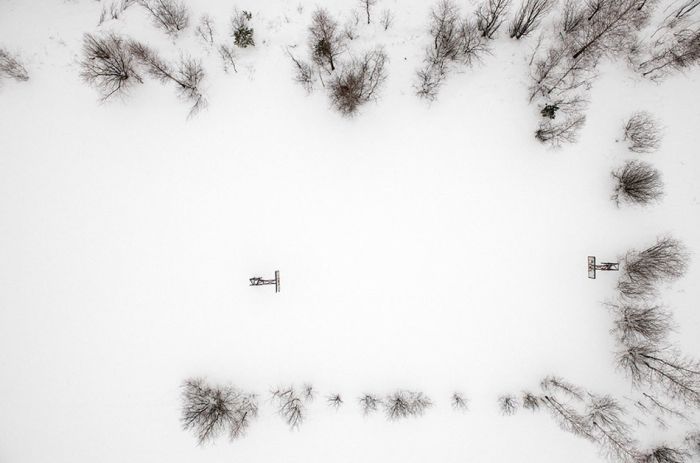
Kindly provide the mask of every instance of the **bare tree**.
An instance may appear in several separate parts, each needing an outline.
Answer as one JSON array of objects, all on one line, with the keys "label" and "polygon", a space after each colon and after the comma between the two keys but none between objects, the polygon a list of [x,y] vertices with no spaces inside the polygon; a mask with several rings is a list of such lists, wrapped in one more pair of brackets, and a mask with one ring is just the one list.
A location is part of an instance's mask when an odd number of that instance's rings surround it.
[{"label": "bare tree", "polygon": [[615,181],[615,187],[612,198],[618,206],[622,202],[626,202],[644,205],[657,201],[663,196],[663,183],[660,172],[648,163],[636,160],[629,160],[622,167],[612,172],[611,175]]},{"label": "bare tree", "polygon": [[560,28],[563,34],[569,34],[576,31],[585,24],[586,14],[582,6],[585,3],[578,0],[566,0],[563,6],[560,22]]},{"label": "bare tree", "polygon": [[272,399],[276,404],[278,413],[284,420],[291,429],[298,429],[303,422],[306,416],[306,409],[302,395],[297,392],[294,387],[288,387],[278,388],[272,391]]},{"label": "bare tree", "polygon": [[539,26],[541,19],[552,9],[555,4],[555,0],[525,0],[510,24],[509,31],[511,38],[519,39],[528,35]]},{"label": "bare tree", "polygon": [[659,445],[639,455],[638,463],[685,463],[690,456],[689,454],[682,450],[665,445]]},{"label": "bare tree", "polygon": [[685,442],[688,447],[696,456],[700,456],[700,431],[696,431],[688,434],[685,439]]},{"label": "bare tree", "polygon": [[382,49],[376,49],[364,54],[361,58],[352,60],[342,68],[341,72],[332,79],[329,84],[330,95],[333,106],[343,114],[348,115],[354,114],[361,105],[377,97],[378,90],[386,79],[385,64],[388,58]]},{"label": "bare tree", "polygon": [[502,415],[509,416],[514,415],[517,411],[520,405],[517,398],[512,395],[503,395],[498,398],[498,406],[500,411]]},{"label": "bare tree", "polygon": [[387,31],[392,25],[394,21],[394,15],[392,11],[388,9],[384,9],[380,17],[380,23],[384,31]]},{"label": "bare tree", "polygon": [[549,375],[541,380],[540,387],[543,391],[551,395],[555,395],[559,393],[563,394],[568,397],[577,401],[583,401],[584,397],[585,391],[576,385],[558,376]]},{"label": "bare tree", "polygon": [[358,401],[363,412],[363,415],[367,416],[369,414],[378,410],[378,406],[383,402],[376,395],[365,393],[358,400]]},{"label": "bare tree", "polygon": [[340,394],[336,393],[337,394],[332,394],[328,396],[327,396],[326,400],[328,405],[333,408],[337,410],[338,409],[342,406],[344,402]]},{"label": "bare tree", "polygon": [[661,417],[670,417],[684,421],[688,421],[687,416],[679,410],[670,405],[649,392],[643,392],[641,398],[634,401],[634,406],[646,415],[653,415],[658,425],[663,428],[667,428],[666,421]]},{"label": "bare tree", "polygon": [[187,6],[182,2],[175,0],[138,0],[139,4],[143,6],[151,15],[155,25],[172,35],[176,35],[189,25],[189,12]]},{"label": "bare tree", "polygon": [[18,81],[26,81],[30,78],[26,68],[17,56],[14,56],[4,48],[0,48],[0,78],[4,76],[11,78]]},{"label": "bare tree", "polygon": [[229,68],[233,69],[234,72],[237,73],[236,60],[236,53],[233,47],[226,44],[220,44],[218,48],[219,54],[222,60],[225,72],[228,72]]},{"label": "bare tree", "polygon": [[613,457],[618,461],[627,462],[632,462],[636,460],[637,455],[635,451],[636,443],[630,435],[630,429],[623,419],[625,411],[616,400],[609,396],[603,396],[591,395],[586,408],[586,417],[587,425],[595,439],[599,444],[604,453]]},{"label": "bare tree", "polygon": [[623,300],[616,304],[608,304],[609,308],[613,311],[616,316],[614,332],[619,340],[623,344],[634,344],[641,341],[647,341],[653,343],[658,343],[665,339],[671,329],[671,318],[670,314],[658,305],[648,304],[641,304],[637,302]]},{"label": "bare tree", "polygon": [[360,3],[366,14],[367,21],[367,25],[371,23],[371,11],[376,4],[378,0],[360,0]]},{"label": "bare tree", "polygon": [[654,286],[657,282],[679,278],[685,273],[688,263],[688,257],[685,248],[679,240],[665,236],[657,239],[657,243],[642,251],[631,250],[627,252],[623,259],[623,273],[618,288],[625,296],[642,296],[654,291]]},{"label": "bare tree", "polygon": [[309,94],[312,91],[315,83],[315,69],[308,63],[295,58],[289,50],[286,50],[295,67],[295,81],[301,85]]},{"label": "bare tree", "polygon": [[316,391],[313,385],[309,383],[305,383],[302,390],[303,394],[304,400],[308,402],[312,402],[315,398],[316,394]]},{"label": "bare tree", "polygon": [[456,410],[467,411],[468,409],[468,399],[460,392],[453,392],[451,399],[451,404],[452,408]]},{"label": "bare tree", "polygon": [[343,36],[340,31],[337,23],[329,14],[327,10],[320,8],[315,10],[312,16],[312,23],[309,28],[310,36],[309,42],[312,53],[313,61],[318,65],[322,67],[328,66],[331,72],[335,70],[337,57],[345,50],[345,44]]},{"label": "bare tree", "polygon": [[541,406],[541,400],[538,396],[533,393],[528,391],[524,391],[521,397],[521,401],[525,409],[533,411],[533,412],[539,410]]},{"label": "bare tree", "polygon": [[106,100],[116,94],[123,93],[135,84],[143,82],[136,70],[133,56],[126,40],[115,34],[111,33],[100,37],[89,34],[85,34],[83,38],[83,57],[80,64],[81,68],[81,76],[83,80],[94,86],[101,95],[101,100]]},{"label": "bare tree", "polygon": [[477,26],[483,37],[491,39],[505,20],[505,17],[512,0],[483,0],[475,12],[477,19]]},{"label": "bare tree", "polygon": [[432,406],[432,401],[424,393],[404,390],[399,390],[387,396],[383,402],[384,408],[388,419],[392,421],[409,417],[417,417],[423,415],[426,410]]},{"label": "bare tree", "polygon": [[684,358],[674,351],[657,347],[647,342],[642,342],[628,347],[618,353],[618,365],[632,380],[635,385],[645,384],[651,387],[660,387],[670,397],[695,406],[700,405],[700,364],[695,360]]},{"label": "bare tree", "polygon": [[637,66],[643,76],[657,80],[667,76],[673,72],[681,72],[699,64],[700,62],[700,27],[697,25],[692,25],[687,28],[671,32],[653,44],[650,49],[649,56]]},{"label": "bare tree", "polygon": [[214,44],[215,28],[213,20],[209,15],[205,14],[200,17],[198,25],[195,29],[195,33],[208,47],[212,47]]},{"label": "bare tree", "polygon": [[574,114],[559,122],[553,122],[550,120],[542,120],[539,127],[535,132],[535,138],[544,143],[548,143],[552,146],[557,147],[564,143],[573,143],[577,141],[578,137],[578,133],[584,126],[586,118],[585,114]]},{"label": "bare tree", "polygon": [[661,131],[658,123],[654,117],[649,113],[644,111],[640,111],[633,114],[626,123],[624,129],[624,140],[628,142],[630,151],[641,153],[646,153],[658,150],[661,142]]},{"label": "bare tree", "polygon": [[247,11],[241,11],[235,10],[231,20],[231,34],[234,40],[235,45],[241,48],[246,48],[250,46],[255,46],[254,33],[254,29],[250,26],[250,22],[252,19],[252,14]]},{"label": "bare tree", "polygon": [[257,398],[253,395],[244,393],[231,386],[210,386],[201,378],[187,379],[183,384],[181,421],[185,430],[193,430],[200,444],[214,439],[223,433],[227,431],[231,439],[236,439],[244,435],[251,422],[258,414]]},{"label": "bare tree", "polygon": [[132,41],[129,48],[138,61],[143,65],[151,76],[164,83],[171,82],[175,84],[179,95],[182,99],[190,102],[192,105],[189,112],[190,117],[195,114],[206,106],[206,101],[201,89],[201,85],[205,75],[200,61],[187,57],[182,56],[176,68],[174,68],[159,57],[155,51],[140,42]]}]

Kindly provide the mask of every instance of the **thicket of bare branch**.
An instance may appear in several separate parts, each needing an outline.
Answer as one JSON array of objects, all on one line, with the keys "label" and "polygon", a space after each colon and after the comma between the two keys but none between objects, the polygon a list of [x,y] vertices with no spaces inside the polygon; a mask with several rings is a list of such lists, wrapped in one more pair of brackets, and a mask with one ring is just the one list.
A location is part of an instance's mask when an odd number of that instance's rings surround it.
[{"label": "thicket of bare branch", "polygon": [[189,117],[206,107],[206,100],[201,90],[201,86],[205,73],[200,61],[187,57],[182,56],[175,68],[160,58],[154,50],[139,42],[132,41],[129,47],[134,56],[145,69],[149,75],[164,83],[171,82],[175,84],[179,97],[191,103]]},{"label": "thicket of bare branch", "polygon": [[344,36],[341,32],[337,22],[330,15],[326,9],[319,8],[314,11],[312,18],[312,22],[309,28],[309,45],[314,63],[323,68],[327,68],[331,71],[335,70],[338,56],[345,51],[345,43]]},{"label": "thicket of bare branch", "polygon": [[688,255],[681,242],[671,237],[665,236],[657,239],[657,243],[642,251],[631,250],[627,252],[623,259],[623,273],[618,284],[618,290],[624,295],[630,297],[644,297],[654,293],[656,284],[661,281],[667,281],[679,278],[684,275],[688,264]]},{"label": "thicket of bare branch", "polygon": [[195,33],[208,47],[212,47],[214,44],[215,31],[215,27],[213,19],[209,15],[205,14],[200,17],[198,24],[195,29]]},{"label": "thicket of bare branch", "polygon": [[586,407],[585,417],[586,423],[594,439],[600,446],[602,453],[613,458],[618,461],[633,461],[637,458],[636,447],[636,441],[632,438],[629,427],[624,419],[626,411],[616,400],[609,396],[590,395]]},{"label": "thicket of bare branch", "polygon": [[451,405],[454,410],[468,411],[468,399],[460,392],[453,392],[451,399]]},{"label": "thicket of bare branch", "polygon": [[661,130],[655,118],[649,113],[644,111],[640,111],[633,114],[624,126],[624,140],[629,143],[629,149],[634,152],[645,153],[656,151],[659,147],[661,142]]},{"label": "thicket of bare branch", "polygon": [[366,393],[359,397],[358,401],[362,410],[363,415],[367,416],[369,414],[377,411],[379,406],[383,402],[380,398],[372,394]]},{"label": "thicket of bare branch", "polygon": [[[695,431],[688,434],[685,439],[685,442],[690,451],[697,456],[700,456],[700,431]],[[700,2],[697,3],[700,4]]]},{"label": "thicket of bare branch", "polygon": [[528,35],[538,27],[543,17],[549,13],[555,4],[556,0],[524,0],[521,6],[518,10],[509,27],[509,33],[511,38],[519,39]]},{"label": "thicket of bare branch", "polygon": [[235,45],[241,48],[246,48],[250,46],[255,46],[254,33],[254,29],[250,26],[250,22],[252,19],[252,14],[248,11],[241,11],[235,10],[231,20],[231,33],[233,37]]},{"label": "thicket of bare branch", "polygon": [[296,58],[288,49],[287,52],[295,67],[295,71],[294,80],[302,86],[308,93],[312,93],[316,80],[316,73],[314,68],[311,64]]},{"label": "thicket of bare branch", "polygon": [[344,402],[340,394],[336,393],[328,396],[327,395],[326,401],[329,406],[337,410],[338,409],[342,406]]},{"label": "thicket of bare branch", "polygon": [[85,34],[83,38],[83,56],[80,64],[81,70],[80,74],[83,80],[95,87],[100,94],[102,100],[106,100],[114,95],[126,92],[132,86],[143,81],[135,68],[135,62],[127,40],[113,33],[101,36],[97,36],[90,34]]},{"label": "thicket of bare branch", "polygon": [[639,303],[638,301],[623,300],[616,304],[608,304],[615,315],[615,327],[613,331],[618,341],[624,345],[631,345],[641,342],[659,343],[666,338],[671,329],[671,315],[659,305]]},{"label": "thicket of bare branch", "polygon": [[394,19],[394,15],[392,11],[388,9],[384,9],[380,17],[380,24],[382,27],[384,31],[386,31],[390,29],[393,24]]},{"label": "thicket of bare branch", "polygon": [[451,0],[441,0],[431,11],[430,33],[432,40],[432,45],[427,49],[423,67],[417,71],[418,82],[416,86],[416,91],[419,96],[434,101],[451,65],[456,64],[471,66],[482,59],[484,55],[488,54],[489,50],[482,34],[475,23],[467,19],[460,19],[457,5]]},{"label": "thicket of bare branch", "polygon": [[662,349],[648,342],[641,342],[627,347],[618,353],[618,365],[632,380],[636,386],[645,385],[653,389],[658,388],[671,398],[695,406],[700,405],[700,364],[697,360],[685,358],[671,349]]},{"label": "thicket of bare branch", "polygon": [[4,48],[0,48],[0,78],[4,77],[8,77],[18,81],[26,81],[29,79],[29,75],[25,67],[18,57],[13,55]]},{"label": "thicket of bare branch", "polygon": [[236,53],[233,47],[228,45],[224,43],[219,45],[218,51],[223,63],[224,71],[227,72],[231,69],[237,74],[236,59]]},{"label": "thicket of bare branch", "polygon": [[521,401],[523,408],[534,412],[535,411],[539,410],[541,406],[541,402],[539,397],[533,393],[528,391],[524,391],[521,396]]},{"label": "thicket of bare branch", "polygon": [[574,113],[559,121],[554,121],[547,119],[541,121],[539,127],[535,132],[535,138],[554,147],[557,147],[564,143],[574,143],[578,138],[578,134],[585,124],[586,118],[585,114]]},{"label": "thicket of bare branch", "polygon": [[427,409],[432,406],[432,402],[428,396],[421,392],[417,392],[404,390],[399,390],[389,395],[382,401],[387,418],[392,421],[410,417],[417,417],[423,415]]},{"label": "thicket of bare branch", "polygon": [[483,0],[475,12],[477,20],[476,24],[483,37],[490,39],[494,36],[506,18],[507,12],[511,4],[512,0]]},{"label": "thicket of bare branch", "polygon": [[353,59],[348,63],[343,65],[342,70],[332,78],[329,84],[329,93],[333,106],[344,115],[353,115],[361,105],[377,98],[377,94],[380,87],[386,79],[385,65],[388,58],[382,49],[375,49],[364,54],[361,58]]},{"label": "thicket of bare branch", "polygon": [[500,413],[505,416],[509,416],[514,415],[517,411],[520,405],[517,398],[512,395],[501,395],[497,400]]},{"label": "thicket of bare branch", "polygon": [[690,455],[681,449],[675,448],[665,445],[660,445],[640,454],[638,458],[638,463],[685,463]]},{"label": "thicket of bare branch", "polygon": [[185,430],[193,430],[200,444],[213,440],[222,434],[227,433],[232,440],[243,436],[252,421],[258,414],[258,404],[255,395],[244,393],[231,386],[210,386],[201,378],[187,379],[183,384],[181,421]]},{"label": "thicket of bare branch", "polygon": [[634,402],[635,407],[644,414],[653,416],[658,426],[659,426],[663,429],[669,428],[665,418],[667,417],[679,420],[688,421],[687,416],[682,412],[673,406],[649,392],[642,392],[642,397]]},{"label": "thicket of bare branch", "polygon": [[636,160],[629,160],[622,167],[610,173],[615,181],[615,186],[612,198],[618,206],[622,202],[627,202],[641,205],[645,205],[659,200],[663,195],[663,183],[660,172],[648,163]]},{"label": "thicket of bare branch", "polygon": [[305,405],[304,390],[300,394],[294,387],[290,386],[276,389],[272,391],[272,400],[276,404],[277,412],[291,429],[298,429],[305,419],[306,415],[306,407]]},{"label": "thicket of bare branch", "polygon": [[140,4],[149,12],[155,25],[171,35],[176,35],[189,25],[189,19],[190,15],[187,6],[183,2],[176,0],[138,0]]},{"label": "thicket of bare branch", "polygon": [[119,18],[123,12],[131,6],[136,3],[136,0],[114,0],[110,3],[109,7],[105,4],[102,8],[98,24],[99,25],[103,24],[105,20],[110,19],[115,20]]}]

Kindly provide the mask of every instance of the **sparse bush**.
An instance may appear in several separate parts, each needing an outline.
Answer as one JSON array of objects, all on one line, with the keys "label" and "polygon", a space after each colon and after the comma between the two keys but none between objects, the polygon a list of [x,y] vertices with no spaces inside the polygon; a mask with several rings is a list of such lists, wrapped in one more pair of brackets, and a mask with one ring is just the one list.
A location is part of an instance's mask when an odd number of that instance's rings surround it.
[{"label": "sparse bush", "polygon": [[661,135],[659,126],[655,119],[647,112],[641,111],[633,114],[624,126],[624,140],[628,142],[630,151],[641,153],[645,153],[655,151],[659,148],[661,141]]},{"label": "sparse bush", "polygon": [[540,387],[546,394],[554,395],[562,393],[568,397],[577,401],[583,401],[586,392],[574,384],[556,376],[550,375],[542,379],[540,383]]},{"label": "sparse bush", "polygon": [[451,405],[453,409],[467,412],[468,408],[468,400],[462,393],[458,392],[453,392],[451,399]]},{"label": "sparse bush", "polygon": [[545,120],[541,121],[539,127],[535,132],[535,138],[544,143],[550,144],[552,146],[557,147],[564,143],[573,143],[577,141],[578,133],[585,123],[586,117],[584,114],[575,113],[560,122],[553,122],[550,120]]},{"label": "sparse bush", "polygon": [[307,383],[303,385],[303,391],[304,400],[310,402],[314,400],[316,395],[316,391],[312,384]]},{"label": "sparse bush", "polygon": [[195,33],[208,47],[212,47],[214,44],[215,28],[213,20],[209,15],[205,14],[200,17],[198,25],[195,29]]},{"label": "sparse bush", "polygon": [[653,416],[660,427],[664,429],[668,427],[665,420],[661,417],[668,416],[682,420],[687,421],[688,419],[682,412],[663,402],[652,394],[643,391],[642,395],[642,399],[636,401],[635,406],[645,414]]},{"label": "sparse bush", "polygon": [[364,393],[358,400],[364,416],[377,411],[379,405],[383,402],[378,397],[372,394]]},{"label": "sparse bush", "polygon": [[522,393],[522,397],[521,399],[523,407],[528,410],[535,411],[539,410],[541,405],[540,398],[536,395],[527,391]]},{"label": "sparse bush", "polygon": [[102,25],[107,18],[114,20],[118,19],[125,10],[135,3],[136,0],[115,0],[110,3],[109,9],[106,5],[103,6],[98,23],[98,25]]},{"label": "sparse bush", "polygon": [[298,429],[305,419],[306,415],[306,408],[301,395],[292,387],[275,389],[272,393],[272,397],[277,406],[277,412],[291,429]]},{"label": "sparse bush", "polygon": [[118,35],[111,33],[100,37],[89,34],[85,34],[83,38],[83,57],[80,64],[81,68],[81,76],[83,80],[94,86],[101,95],[101,100],[106,100],[116,94],[123,93],[135,84],[143,82],[135,68],[134,59],[127,42]]},{"label": "sparse bush", "polygon": [[631,436],[629,427],[624,420],[626,413],[624,409],[616,400],[609,396],[590,395],[586,408],[585,421],[595,441],[600,445],[604,454],[614,457],[618,461],[633,461],[637,456],[635,451],[636,443]]},{"label": "sparse bush", "polygon": [[236,58],[235,51],[233,47],[226,44],[220,44],[218,48],[219,54],[222,60],[225,72],[228,72],[229,68],[233,69],[234,72],[237,73],[236,62]]},{"label": "sparse bush", "polygon": [[505,17],[512,0],[484,0],[477,9],[476,12],[478,30],[482,33],[482,36],[491,39],[498,30],[503,22],[505,21]]},{"label": "sparse bush", "polygon": [[140,4],[151,14],[154,24],[169,34],[176,35],[183,30],[189,25],[189,12],[186,5],[183,2],[175,0],[138,0]]},{"label": "sparse bush", "polygon": [[628,346],[618,354],[617,362],[619,367],[630,377],[636,386],[645,385],[651,388],[659,387],[667,395],[671,398],[695,406],[700,405],[700,363],[696,360],[684,358],[674,351],[667,349],[661,349],[647,342],[642,342],[635,345]]},{"label": "sparse bush", "polygon": [[560,29],[565,34],[569,34],[579,29],[584,23],[586,16],[584,9],[582,7],[583,3],[578,0],[567,0],[563,6],[560,22]]},{"label": "sparse bush", "polygon": [[250,22],[252,19],[252,14],[247,11],[235,11],[231,21],[232,36],[233,36],[235,45],[241,48],[246,48],[250,46],[255,46],[254,33],[254,29],[250,26]]},{"label": "sparse bush", "polygon": [[345,49],[344,37],[339,30],[338,24],[329,14],[327,10],[320,8],[312,14],[312,23],[309,29],[310,36],[309,43],[311,49],[313,60],[317,65],[323,67],[328,66],[330,71],[334,71],[336,67],[336,59]]},{"label": "sparse bush", "polygon": [[616,316],[614,332],[621,343],[627,345],[645,341],[653,343],[658,343],[666,338],[671,328],[670,314],[658,305],[644,305],[634,302],[624,300],[617,304],[610,304],[609,306]]},{"label": "sparse bush", "polygon": [[253,395],[244,393],[231,386],[208,386],[202,378],[187,379],[183,384],[182,400],[183,400],[181,421],[185,430],[193,430],[200,444],[210,441],[227,431],[232,440],[243,436],[252,421],[258,414],[257,398]]},{"label": "sparse bush", "polygon": [[371,22],[371,11],[376,4],[378,0],[360,0],[361,7],[365,10],[368,26]]},{"label": "sparse bush", "polygon": [[663,196],[663,182],[659,171],[649,164],[641,161],[632,160],[626,162],[622,167],[611,173],[616,183],[612,198],[618,206],[623,201],[637,204],[644,205],[657,201]]},{"label": "sparse bush", "polygon": [[387,418],[392,421],[410,417],[417,417],[423,415],[426,410],[432,406],[432,402],[426,395],[421,392],[416,392],[403,390],[399,390],[387,396],[383,402]]},{"label": "sparse bush", "polygon": [[0,48],[0,79],[4,76],[11,78],[18,81],[27,81],[29,77],[27,70],[21,61],[6,50],[7,49]]},{"label": "sparse bush", "polygon": [[632,297],[649,294],[654,291],[654,286],[657,282],[679,278],[685,273],[688,263],[687,253],[681,242],[670,237],[660,237],[656,244],[642,251],[631,250],[623,257],[623,273],[618,288],[624,295]]},{"label": "sparse bush", "polygon": [[[691,452],[697,456],[700,456],[700,432],[696,431],[688,434],[685,440],[687,446]],[[700,4],[700,2],[697,3]]]},{"label": "sparse bush", "polygon": [[394,15],[392,11],[388,9],[384,9],[382,12],[380,19],[380,24],[385,32],[386,31],[393,25],[394,19]]},{"label": "sparse bush", "polygon": [[330,81],[329,86],[331,101],[334,107],[344,115],[353,115],[361,105],[377,97],[378,90],[386,78],[386,74],[384,69],[387,57],[381,48],[365,53],[361,59],[354,59],[344,66],[341,72]]},{"label": "sparse bush", "polygon": [[337,410],[338,409],[342,406],[344,402],[341,396],[341,395],[336,393],[336,394],[329,395],[327,398],[327,404],[331,407]]},{"label": "sparse bush", "polygon": [[639,463],[685,463],[690,456],[689,454],[682,450],[665,445],[660,445],[649,450],[639,455],[638,460]]},{"label": "sparse bush", "polygon": [[514,415],[517,411],[519,407],[518,399],[514,396],[510,395],[503,395],[498,398],[498,406],[500,411],[502,415],[509,416]]},{"label": "sparse bush", "polygon": [[309,93],[313,90],[316,79],[315,76],[315,71],[313,67],[308,63],[297,59],[288,51],[290,57],[295,66],[296,70],[294,80],[298,83]]},{"label": "sparse bush", "polygon": [[509,28],[510,38],[519,39],[528,35],[539,26],[541,20],[554,6],[556,0],[524,0],[524,1],[511,23]]}]

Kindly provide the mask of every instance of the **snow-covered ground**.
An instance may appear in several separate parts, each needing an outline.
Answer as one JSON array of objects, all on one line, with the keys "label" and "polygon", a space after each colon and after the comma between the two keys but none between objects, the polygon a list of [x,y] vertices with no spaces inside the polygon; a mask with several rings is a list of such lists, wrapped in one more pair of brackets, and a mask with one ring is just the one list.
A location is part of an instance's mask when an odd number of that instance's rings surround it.
[{"label": "snow-covered ground", "polygon": [[[632,391],[629,381],[615,369],[611,316],[601,303],[613,297],[616,274],[587,279],[586,255],[609,260],[669,232],[694,251],[700,250],[700,73],[679,74],[658,85],[641,79],[619,62],[602,65],[579,143],[552,150],[533,139],[538,109],[527,104],[527,61],[534,42],[498,38],[484,64],[450,76],[437,101],[429,105],[413,95],[414,72],[423,58],[430,1],[381,0],[377,8],[392,8],[396,18],[390,31],[360,24],[354,52],[382,43],[390,59],[389,77],[379,99],[348,120],[332,110],[322,90],[308,96],[293,80],[287,49],[306,57],[306,30],[315,2],[278,0],[190,1],[194,19],[204,12],[214,16],[222,38],[233,6],[253,11],[257,47],[241,52],[238,74],[225,74],[216,51],[208,52],[189,30],[175,40],[153,27],[142,8],[134,5],[119,19],[96,26],[103,3],[92,0],[3,0],[0,4],[0,44],[21,54],[31,75],[28,82],[3,81],[0,90],[0,462],[351,462],[592,462],[600,458],[595,446],[561,431],[546,414],[499,415],[496,397],[534,387],[545,374],[558,374],[595,391],[623,397]],[[183,50],[205,60],[208,109],[188,120],[186,107],[171,88],[149,80],[124,99],[100,104],[96,92],[80,80],[79,62],[83,33],[110,29],[144,41],[171,58]],[[261,415],[243,440],[200,447],[179,425],[180,383],[191,375],[234,384],[263,395]],[[610,170],[638,156],[662,170],[667,194],[660,204],[644,208],[613,205]],[[673,340],[689,355],[700,354],[700,268],[695,258],[686,276],[662,294],[678,325]],[[267,391],[277,384],[312,382],[322,393],[341,392],[348,403],[336,412],[317,399],[300,429],[291,433],[269,404]],[[436,403],[424,417],[390,424],[380,414],[363,418],[354,398],[365,391],[385,393],[397,388],[424,390]],[[635,110],[650,110],[666,126],[661,151],[637,156],[617,142],[624,120]],[[251,275],[269,276],[279,268],[283,292],[247,286]],[[349,18],[355,0],[322,2],[336,17]],[[470,398],[469,413],[453,412],[448,398],[457,389]],[[677,430],[643,429],[644,443],[679,437]]]}]

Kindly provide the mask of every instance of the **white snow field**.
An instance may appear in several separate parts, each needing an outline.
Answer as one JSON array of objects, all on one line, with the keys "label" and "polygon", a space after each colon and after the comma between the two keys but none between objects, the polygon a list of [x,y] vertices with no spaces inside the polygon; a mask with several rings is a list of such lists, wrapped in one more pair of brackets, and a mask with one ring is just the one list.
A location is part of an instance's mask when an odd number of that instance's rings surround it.
[{"label": "white snow field", "polygon": [[[428,41],[429,0],[380,0],[376,10],[392,9],[395,25],[387,31],[360,23],[351,53],[383,44],[391,62],[381,96],[350,119],[333,110],[322,88],[309,95],[294,81],[287,46],[298,57],[307,58],[307,29],[313,9],[321,4],[343,23],[358,6],[355,1],[191,0],[192,24],[175,40],[153,26],[142,7],[132,6],[118,19],[96,25],[105,0],[1,0],[0,45],[21,55],[31,75],[27,83],[3,79],[0,88],[0,463],[305,462],[492,462],[587,463],[604,460],[596,446],[561,430],[545,412],[501,416],[497,396],[537,388],[540,379],[550,373],[623,401],[634,392],[629,380],[615,368],[611,313],[601,304],[614,298],[617,274],[602,272],[596,280],[587,279],[586,255],[610,261],[667,233],[684,242],[694,255],[686,277],[665,287],[660,299],[674,314],[673,343],[690,356],[700,355],[700,267],[696,256],[700,246],[700,72],[677,74],[659,84],[641,79],[620,60],[603,62],[579,142],[554,150],[534,140],[539,110],[527,101],[528,59],[536,37],[514,42],[502,31],[482,64],[450,75],[434,104],[417,98],[412,87]],[[147,42],[169,59],[185,52],[205,62],[208,108],[191,118],[173,88],[148,79],[123,98],[100,103],[98,93],[79,78],[83,34],[111,30]],[[180,384],[195,375],[259,393],[261,412],[244,439],[201,445],[180,424]],[[238,73],[225,73],[216,50],[209,51],[194,37],[193,26],[203,12],[214,17],[222,41],[233,7],[252,11],[257,46],[239,52]],[[610,170],[637,157],[662,170],[666,197],[650,207],[614,206]],[[381,413],[364,417],[355,399],[363,392],[388,393],[398,388],[424,391],[436,404],[422,417],[389,423]],[[269,401],[272,386],[312,382],[320,393],[299,430],[290,432]],[[633,154],[619,141],[625,119],[636,110],[648,110],[664,124],[664,142],[657,153]],[[651,424],[636,433],[644,445],[681,441],[688,427],[662,430]],[[281,270],[282,290],[248,287],[250,276],[268,277]],[[449,397],[457,389],[471,400],[468,413],[453,412]],[[339,391],[347,403],[337,411],[325,406],[324,395]],[[461,1],[466,12],[475,4]]]}]

